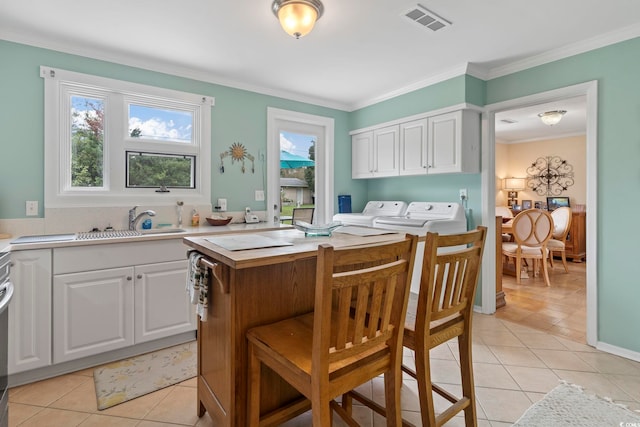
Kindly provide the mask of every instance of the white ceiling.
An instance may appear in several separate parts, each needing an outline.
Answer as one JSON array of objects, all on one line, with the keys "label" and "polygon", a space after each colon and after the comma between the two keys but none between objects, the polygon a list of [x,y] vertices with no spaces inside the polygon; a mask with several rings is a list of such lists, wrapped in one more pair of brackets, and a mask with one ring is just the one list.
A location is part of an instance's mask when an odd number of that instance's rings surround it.
[{"label": "white ceiling", "polygon": [[403,0],[324,0],[325,13],[308,36],[297,40],[284,33],[271,11],[271,0],[113,0],[97,2],[83,2],[76,0],[3,0],[0,4],[0,38],[193,78],[336,108],[348,111],[466,72],[481,78],[491,78],[569,55],[640,35],[640,0],[539,0],[535,1],[513,0],[420,0],[421,4],[453,24],[436,32],[421,28],[403,15],[418,2]]}]

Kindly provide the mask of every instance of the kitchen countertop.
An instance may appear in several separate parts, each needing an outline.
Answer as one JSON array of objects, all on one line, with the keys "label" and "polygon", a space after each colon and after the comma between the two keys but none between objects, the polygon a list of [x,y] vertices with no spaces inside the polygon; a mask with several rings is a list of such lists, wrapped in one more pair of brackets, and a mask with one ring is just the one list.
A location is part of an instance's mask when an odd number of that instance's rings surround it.
[{"label": "kitchen countertop", "polygon": [[242,233],[246,232],[275,230],[292,228],[292,225],[282,224],[275,224],[264,222],[250,224],[244,223],[233,223],[223,226],[212,226],[204,224],[197,227],[187,226],[179,227],[186,231],[180,232],[162,233],[159,228],[159,234],[145,234],[136,236],[75,240],[53,241],[29,243],[10,244],[16,239],[21,236],[13,236],[7,239],[0,239],[0,252],[67,247],[97,245],[130,242],[136,242],[171,239],[181,239],[185,237],[222,234]]}]

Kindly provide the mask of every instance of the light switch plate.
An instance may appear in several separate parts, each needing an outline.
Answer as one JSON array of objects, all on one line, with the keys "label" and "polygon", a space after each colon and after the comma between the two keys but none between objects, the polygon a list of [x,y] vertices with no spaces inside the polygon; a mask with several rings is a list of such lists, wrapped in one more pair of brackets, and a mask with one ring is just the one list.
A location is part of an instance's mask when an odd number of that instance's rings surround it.
[{"label": "light switch plate", "polygon": [[255,193],[255,201],[264,201],[265,199],[264,191],[262,190],[256,190]]},{"label": "light switch plate", "polygon": [[26,215],[29,216],[37,216],[38,214],[38,201],[26,201]]}]

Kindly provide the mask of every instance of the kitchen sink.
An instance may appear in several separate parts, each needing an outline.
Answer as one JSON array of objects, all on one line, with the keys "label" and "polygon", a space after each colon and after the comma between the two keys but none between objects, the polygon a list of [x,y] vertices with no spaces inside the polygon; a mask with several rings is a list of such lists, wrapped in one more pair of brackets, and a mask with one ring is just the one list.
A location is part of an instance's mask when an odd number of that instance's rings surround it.
[{"label": "kitchen sink", "polygon": [[155,229],[127,230],[114,230],[94,231],[77,233],[76,238],[78,240],[108,239],[114,238],[131,237],[145,235],[149,235],[173,233],[177,233],[186,232],[186,230],[179,228],[157,228]]}]

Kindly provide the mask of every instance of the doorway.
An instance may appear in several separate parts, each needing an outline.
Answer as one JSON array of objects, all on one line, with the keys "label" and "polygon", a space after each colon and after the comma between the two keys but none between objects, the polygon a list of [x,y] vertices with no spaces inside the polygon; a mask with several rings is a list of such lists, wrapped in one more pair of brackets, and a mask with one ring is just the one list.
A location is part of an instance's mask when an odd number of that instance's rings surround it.
[{"label": "doorway", "polygon": [[[284,202],[281,187],[281,141],[282,135],[287,135],[291,138],[302,136],[299,142],[301,146],[305,138],[313,138],[314,174],[313,190],[314,222],[320,224],[328,223],[333,215],[334,206],[333,199],[333,171],[334,135],[334,120],[330,118],[268,107],[267,112],[267,217],[273,219],[274,223],[279,223]],[[298,195],[296,191],[296,199],[292,199],[292,203],[304,202],[304,193],[300,193],[301,199],[297,199]],[[308,147],[306,157],[303,152],[297,154],[308,159]],[[293,145],[297,143],[290,141]]]},{"label": "doorway", "polygon": [[[496,176],[495,116],[500,112],[558,101],[569,98],[586,96],[586,206],[589,217],[586,228],[586,245],[587,249],[586,260],[586,340],[588,344],[595,345],[597,341],[597,244],[597,158],[597,81],[581,84],[486,106],[486,111],[483,115],[482,180],[483,198],[486,202],[482,209],[483,223],[495,225],[495,203],[497,191]],[[482,312],[487,313],[495,313],[495,280],[497,272],[495,266],[496,251],[485,251],[486,262],[482,275]],[[487,241],[488,247],[495,247],[496,230],[488,235]]]}]

